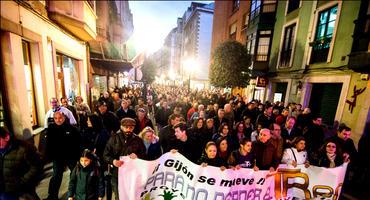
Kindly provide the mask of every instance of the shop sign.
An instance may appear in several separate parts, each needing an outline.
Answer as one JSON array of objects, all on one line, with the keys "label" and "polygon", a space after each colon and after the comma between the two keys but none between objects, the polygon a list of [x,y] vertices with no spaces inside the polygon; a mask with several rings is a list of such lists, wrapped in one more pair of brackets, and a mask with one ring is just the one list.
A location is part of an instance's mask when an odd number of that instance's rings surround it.
[{"label": "shop sign", "polygon": [[266,87],[268,83],[268,79],[266,77],[262,77],[258,76],[256,82],[256,86],[259,87]]}]

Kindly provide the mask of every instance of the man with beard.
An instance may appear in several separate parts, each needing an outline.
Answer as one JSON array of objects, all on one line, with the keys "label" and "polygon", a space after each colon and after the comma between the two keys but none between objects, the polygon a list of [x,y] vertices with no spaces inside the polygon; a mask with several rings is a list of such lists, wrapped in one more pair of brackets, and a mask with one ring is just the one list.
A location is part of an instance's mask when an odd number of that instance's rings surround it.
[{"label": "man with beard", "polygon": [[122,118],[121,123],[120,130],[116,133],[111,136],[107,143],[104,151],[103,156],[105,162],[113,165],[111,182],[113,191],[115,195],[116,200],[119,200],[118,189],[118,168],[124,165],[123,161],[119,160],[120,156],[125,156],[129,155],[132,158],[141,158],[141,159],[145,158],[146,149],[142,139],[135,134],[133,132],[136,122],[133,118]]}]

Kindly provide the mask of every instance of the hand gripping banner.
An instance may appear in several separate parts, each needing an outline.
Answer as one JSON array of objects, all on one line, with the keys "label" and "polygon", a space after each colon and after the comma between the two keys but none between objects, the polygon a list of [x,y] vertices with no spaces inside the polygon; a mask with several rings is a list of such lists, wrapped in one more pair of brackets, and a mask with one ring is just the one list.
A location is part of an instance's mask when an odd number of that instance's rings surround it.
[{"label": "hand gripping banner", "polygon": [[312,199],[316,198],[325,199],[338,199],[346,170],[347,163],[339,167],[330,169],[312,166],[306,168],[302,165],[295,168],[284,165],[280,165],[277,171],[273,173],[264,170],[254,171],[251,169],[238,169],[240,170],[227,169],[221,172],[220,168],[210,166],[204,167],[194,164],[178,153],[166,153],[158,159],[154,161],[147,161],[139,159],[131,159],[127,156],[121,158],[124,162],[123,166],[119,168],[119,196],[121,200],[184,200],[251,200],[293,199],[293,197],[300,199]]}]

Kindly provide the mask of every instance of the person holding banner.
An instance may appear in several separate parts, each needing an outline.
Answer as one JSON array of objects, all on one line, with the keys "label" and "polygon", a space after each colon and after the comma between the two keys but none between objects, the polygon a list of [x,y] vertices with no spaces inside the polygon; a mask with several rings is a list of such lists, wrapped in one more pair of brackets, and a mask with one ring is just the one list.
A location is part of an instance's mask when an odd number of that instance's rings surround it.
[{"label": "person holding banner", "polygon": [[227,137],[221,137],[219,138],[218,138],[216,142],[215,141],[217,148],[217,154],[220,159],[225,163],[227,163],[227,159],[228,159],[230,155],[230,150],[229,152]]},{"label": "person holding banner", "polygon": [[343,164],[343,162],[349,162],[348,157],[343,157],[342,151],[341,150],[336,143],[332,140],[327,140],[323,145],[320,150],[317,156],[315,156],[314,165],[318,166],[319,167],[334,168],[339,166]]},{"label": "person holding banner", "polygon": [[217,147],[215,142],[211,141],[207,143],[203,153],[197,163],[202,166],[205,167],[209,165],[211,166],[220,167],[222,171],[226,169],[226,167],[225,167],[227,163],[223,162],[223,160],[218,157],[217,152]]},{"label": "person holding banner", "polygon": [[264,128],[260,130],[259,140],[253,143],[252,148],[253,152],[256,156],[256,167],[261,170],[267,170],[274,171],[278,167],[279,161],[277,157],[276,148],[271,141],[271,134],[269,129],[265,128]]},{"label": "person holding banner", "polygon": [[255,155],[251,153],[252,149],[252,143],[249,139],[245,138],[244,138],[240,140],[240,148],[232,152],[228,159],[228,165],[237,168],[235,169],[246,168],[254,168],[255,166]]},{"label": "person holding banner", "polygon": [[158,158],[162,155],[162,149],[160,145],[158,136],[154,134],[156,133],[155,132],[150,126],[146,126],[139,134],[139,136],[143,141],[146,148],[147,161],[148,160],[154,160]]},{"label": "person holding banner", "polygon": [[202,150],[198,147],[200,146],[199,144],[193,135],[187,133],[187,127],[185,123],[180,122],[174,126],[175,134],[177,140],[176,143],[177,146],[173,149],[175,149],[180,153],[186,157],[186,158],[194,163],[200,158],[198,156],[200,151]]},{"label": "person holding banner", "polygon": [[112,135],[108,141],[103,154],[103,157],[106,162],[113,165],[111,182],[112,184],[112,189],[115,196],[116,200],[119,200],[118,191],[118,167],[123,166],[124,162],[120,160],[120,156],[125,156],[129,155],[132,158],[139,158],[143,159],[147,156],[145,155],[146,149],[142,139],[135,134],[133,132],[136,122],[133,118],[122,118],[121,123],[120,130]]},{"label": "person holding banner", "polygon": [[281,163],[282,163],[294,166],[292,167],[297,167],[297,165],[299,165],[304,164],[306,168],[309,167],[307,152],[305,149],[305,138],[302,136],[297,136],[293,141],[293,147],[289,148],[287,148],[284,150],[283,157],[281,161]]}]

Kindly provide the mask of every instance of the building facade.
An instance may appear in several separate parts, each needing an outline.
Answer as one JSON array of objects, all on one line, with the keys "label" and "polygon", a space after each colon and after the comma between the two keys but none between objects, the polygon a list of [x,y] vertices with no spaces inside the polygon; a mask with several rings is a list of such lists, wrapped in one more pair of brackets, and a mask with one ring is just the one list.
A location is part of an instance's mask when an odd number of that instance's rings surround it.
[{"label": "building facade", "polygon": [[[352,37],[355,29],[354,21],[358,18],[361,1],[298,1],[278,1],[277,17],[274,29],[269,68],[271,76],[267,89],[266,100],[273,101],[295,102],[300,103],[305,107],[310,107],[312,112],[322,115],[324,124],[332,126],[334,121],[343,122],[352,128],[354,141],[358,141],[364,130],[369,114],[369,93],[368,80],[362,80],[362,74],[351,70],[349,63],[349,55],[358,55],[355,43],[359,40],[356,36]],[[368,37],[365,49],[358,50],[364,52],[368,51]],[[353,59],[360,63],[367,63],[362,59]],[[359,66],[353,62],[352,66]],[[367,70],[363,66],[361,70]]]},{"label": "building facade", "polygon": [[162,71],[167,72],[168,72],[168,76],[173,76],[170,78],[177,78],[181,73],[181,52],[182,46],[183,26],[183,22],[182,18],[178,18],[177,21],[177,27],[173,28],[170,32],[165,39],[163,47],[162,47],[165,52],[166,50],[167,55],[168,61],[167,60],[168,65],[166,69],[162,69]]},{"label": "building facade", "polygon": [[211,45],[212,31],[213,17],[214,3],[207,4],[199,3],[192,2],[190,7],[186,10],[182,18],[183,20],[183,28],[181,60],[181,71],[183,77],[189,77],[189,86],[192,88],[209,88],[209,68],[211,52]]},{"label": "building facade", "polygon": [[19,139],[27,139],[43,130],[45,113],[49,110],[49,99],[53,97],[59,98],[65,96],[72,99],[78,94],[86,99],[88,92],[88,76],[89,66],[87,40],[96,38],[96,24],[95,1],[69,1],[65,2],[57,1],[1,1],[1,38],[0,99],[0,123],[9,127]]},{"label": "building facade", "polygon": [[97,36],[95,40],[89,40],[91,68],[90,69],[90,81],[91,97],[90,99],[91,103],[97,100],[104,91],[111,91],[116,87],[120,87],[128,83],[128,72],[132,67],[128,59],[128,54],[126,42],[129,39],[133,32],[133,18],[130,10],[128,1],[96,1],[96,8],[97,20],[96,22]]},{"label": "building facade", "polygon": [[250,68],[251,71],[250,76],[251,77],[249,86],[245,88],[233,88],[232,92],[234,95],[238,93],[246,96],[248,100],[257,99],[263,102],[266,91],[264,85],[257,84],[260,82],[265,82],[266,78],[268,70],[272,39],[273,35],[277,2],[277,1],[258,0],[244,1],[232,0],[234,1],[215,1],[215,11],[212,40],[212,50],[214,50],[219,44],[228,40],[235,40],[245,45],[251,55],[252,60]]},{"label": "building facade", "polygon": [[246,31],[249,21],[249,17],[250,1],[244,1],[235,0],[231,1],[215,1],[215,5],[213,21],[212,40],[212,47],[211,45],[212,52],[219,44],[228,40],[235,40],[245,45],[246,45],[246,40],[247,38]]}]

